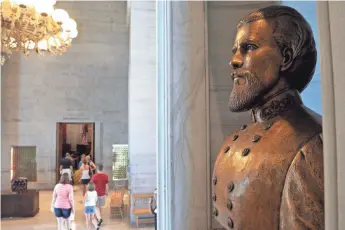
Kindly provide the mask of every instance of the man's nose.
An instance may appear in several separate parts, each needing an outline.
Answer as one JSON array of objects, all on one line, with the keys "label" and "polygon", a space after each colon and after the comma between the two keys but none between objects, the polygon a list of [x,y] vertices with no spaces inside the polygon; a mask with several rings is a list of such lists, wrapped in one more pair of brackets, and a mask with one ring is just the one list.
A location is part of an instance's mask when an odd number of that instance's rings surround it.
[{"label": "man's nose", "polygon": [[233,69],[237,69],[242,67],[243,65],[243,58],[241,54],[240,55],[238,51],[237,53],[235,53],[230,62],[229,65],[232,66]]}]

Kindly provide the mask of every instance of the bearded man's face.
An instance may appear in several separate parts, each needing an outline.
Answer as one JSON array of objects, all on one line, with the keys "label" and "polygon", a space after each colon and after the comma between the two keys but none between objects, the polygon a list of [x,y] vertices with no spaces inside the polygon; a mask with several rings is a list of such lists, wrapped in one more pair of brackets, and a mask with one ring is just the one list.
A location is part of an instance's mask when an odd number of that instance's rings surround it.
[{"label": "bearded man's face", "polygon": [[277,84],[279,80],[280,64],[282,60],[282,56],[278,46],[274,39],[271,27],[265,19],[261,19],[244,25],[238,29],[233,49],[233,56],[230,63],[234,71],[231,75],[233,81],[233,85],[228,104],[230,110],[234,112],[242,112],[252,109],[261,99],[261,98]]}]

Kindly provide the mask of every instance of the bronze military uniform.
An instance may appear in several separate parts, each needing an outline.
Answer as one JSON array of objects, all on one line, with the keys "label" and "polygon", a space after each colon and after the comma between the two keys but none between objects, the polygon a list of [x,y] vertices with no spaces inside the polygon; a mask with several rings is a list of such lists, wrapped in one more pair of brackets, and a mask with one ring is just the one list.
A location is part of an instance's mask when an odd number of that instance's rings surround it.
[{"label": "bronze military uniform", "polygon": [[214,206],[213,214],[220,223],[228,229],[249,230],[301,230],[307,229],[320,230],[324,229],[324,206],[322,134],[321,127],[304,108],[298,92],[294,90],[288,90],[276,96],[252,112],[253,124],[244,125],[232,135],[227,137],[217,157],[212,182],[212,198]]}]

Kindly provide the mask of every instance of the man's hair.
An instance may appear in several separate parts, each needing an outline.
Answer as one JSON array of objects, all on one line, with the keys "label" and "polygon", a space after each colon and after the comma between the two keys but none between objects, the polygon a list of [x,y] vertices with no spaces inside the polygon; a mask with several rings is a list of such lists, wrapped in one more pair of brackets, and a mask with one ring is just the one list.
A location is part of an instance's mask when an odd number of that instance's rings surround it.
[{"label": "man's hair", "polygon": [[97,167],[98,170],[101,171],[103,170],[103,164],[98,164]]},{"label": "man's hair", "polygon": [[88,184],[88,191],[94,191],[95,189],[95,183],[91,182]]},{"label": "man's hair", "polygon": [[60,179],[59,183],[62,184],[70,184],[69,174],[67,173],[63,173],[60,178]]},{"label": "man's hair", "polygon": [[317,53],[316,46],[312,30],[309,24],[301,14],[291,7],[278,5],[274,5],[257,10],[251,13],[239,21],[237,28],[239,28],[244,25],[261,19],[267,19],[272,28],[274,38],[281,52],[286,48],[290,48],[293,54],[292,55],[293,63],[289,70],[287,75],[284,75],[291,87],[301,92],[304,90],[311,80],[315,71],[315,67],[317,59]]}]

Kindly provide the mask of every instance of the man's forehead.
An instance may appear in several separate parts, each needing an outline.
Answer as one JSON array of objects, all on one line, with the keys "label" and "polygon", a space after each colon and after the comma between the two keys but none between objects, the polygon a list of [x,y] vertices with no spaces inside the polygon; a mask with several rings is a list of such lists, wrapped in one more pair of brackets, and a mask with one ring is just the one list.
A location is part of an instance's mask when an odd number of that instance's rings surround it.
[{"label": "man's forehead", "polygon": [[261,20],[254,21],[244,25],[237,30],[237,32],[235,40],[235,44],[244,40],[252,40],[260,42],[265,40],[269,41],[272,37],[272,30],[267,20],[263,19],[259,19]]}]

